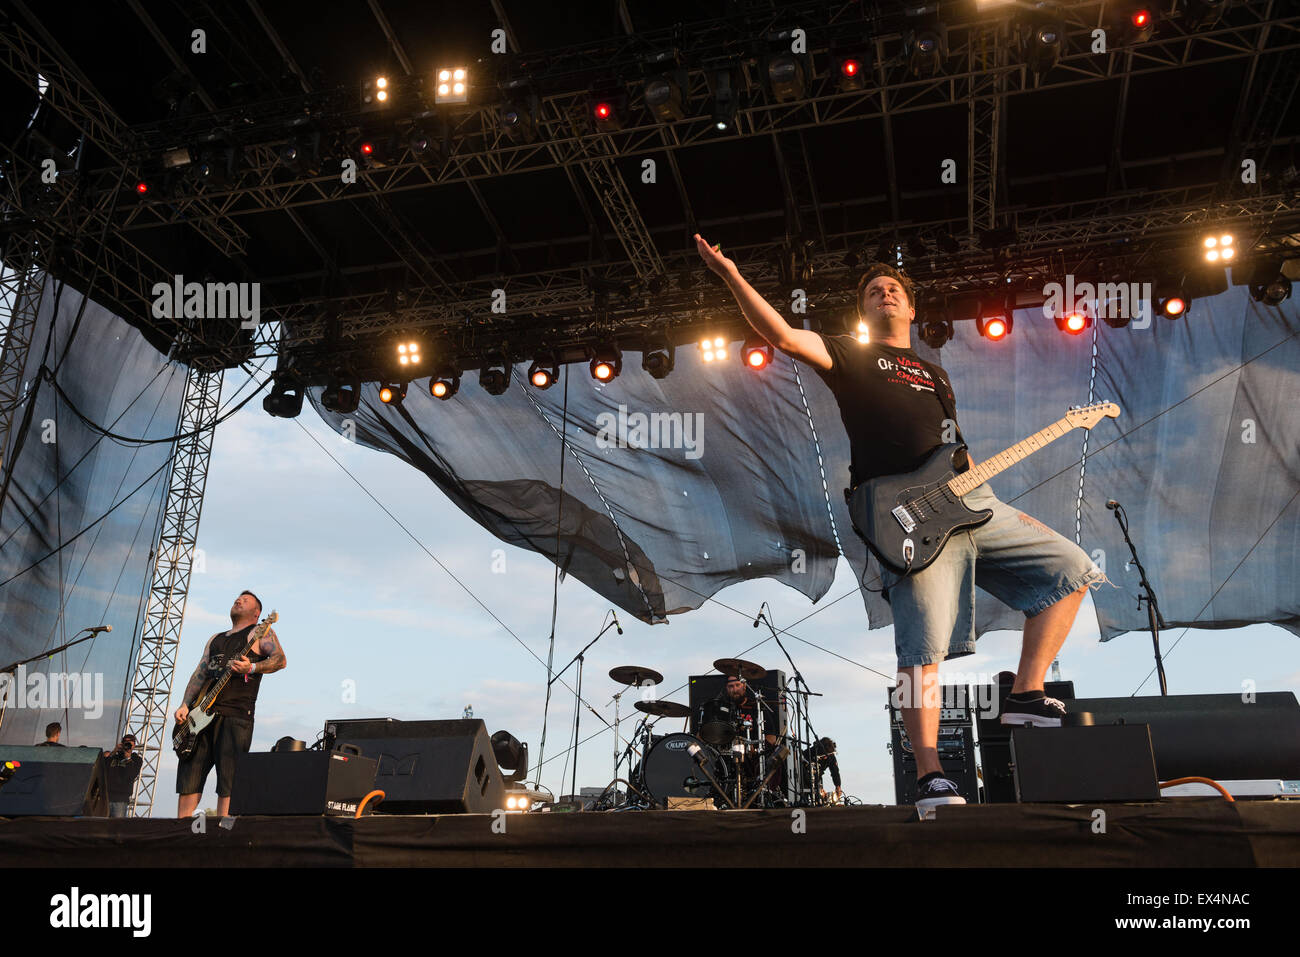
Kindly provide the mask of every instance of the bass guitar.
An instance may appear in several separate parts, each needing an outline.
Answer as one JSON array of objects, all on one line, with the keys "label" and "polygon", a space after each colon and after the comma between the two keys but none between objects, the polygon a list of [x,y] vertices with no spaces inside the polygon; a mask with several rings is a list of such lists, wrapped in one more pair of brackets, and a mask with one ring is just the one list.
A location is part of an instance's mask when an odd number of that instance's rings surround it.
[{"label": "bass guitar", "polygon": [[992,509],[973,510],[965,505],[962,497],[996,475],[1074,429],[1090,429],[1104,418],[1116,418],[1120,413],[1118,406],[1109,401],[1071,409],[1062,419],[965,472],[957,473],[953,463],[965,445],[948,443],[937,448],[918,469],[906,474],[884,476],[859,483],[849,498],[849,511],[855,529],[882,563],[902,576],[923,569],[933,563],[955,531],[981,526],[992,518]]},{"label": "bass guitar", "polygon": [[234,674],[231,665],[233,661],[245,656],[257,646],[268,630],[278,619],[278,614],[274,610],[253,629],[248,641],[241,652],[233,657],[220,674],[210,678],[202,687],[189,707],[186,720],[175,725],[173,732],[173,747],[178,758],[185,759],[193,753],[199,737],[216,717],[211,710],[221,692]]}]

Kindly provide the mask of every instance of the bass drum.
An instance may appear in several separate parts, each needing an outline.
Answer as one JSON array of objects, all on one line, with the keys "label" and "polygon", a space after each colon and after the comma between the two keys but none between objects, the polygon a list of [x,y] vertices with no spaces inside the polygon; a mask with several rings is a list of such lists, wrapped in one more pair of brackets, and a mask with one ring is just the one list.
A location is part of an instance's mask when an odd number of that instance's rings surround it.
[{"label": "bass drum", "polygon": [[[659,805],[666,806],[669,797],[715,797],[714,789],[690,752],[691,745],[700,747],[704,766],[719,784],[726,788],[727,774],[726,763],[718,751],[694,735],[683,733],[667,734],[651,748],[643,764],[644,789]],[[703,783],[693,784],[688,781],[698,781]]]}]

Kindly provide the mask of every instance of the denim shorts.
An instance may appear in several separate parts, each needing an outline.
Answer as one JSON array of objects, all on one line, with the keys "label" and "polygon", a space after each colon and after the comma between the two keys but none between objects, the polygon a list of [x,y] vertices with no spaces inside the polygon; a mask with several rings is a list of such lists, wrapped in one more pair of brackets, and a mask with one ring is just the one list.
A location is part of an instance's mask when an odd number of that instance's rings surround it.
[{"label": "denim shorts", "polygon": [[239,756],[250,751],[253,729],[253,719],[219,714],[211,724],[201,733],[189,758],[180,760],[177,767],[176,784],[178,794],[197,794],[203,791],[209,773],[215,764],[217,775],[217,797],[230,797],[232,788],[236,762]]},{"label": "denim shorts", "polygon": [[881,565],[881,578],[892,611],[899,668],[914,667],[972,654],[975,650],[974,592],[977,585],[1010,607],[1031,617],[1084,586],[1105,581],[1104,573],[1080,547],[1033,518],[998,500],[985,482],[962,498],[971,509],[993,509],[993,517],[982,526],[954,533],[934,563],[903,578]]}]

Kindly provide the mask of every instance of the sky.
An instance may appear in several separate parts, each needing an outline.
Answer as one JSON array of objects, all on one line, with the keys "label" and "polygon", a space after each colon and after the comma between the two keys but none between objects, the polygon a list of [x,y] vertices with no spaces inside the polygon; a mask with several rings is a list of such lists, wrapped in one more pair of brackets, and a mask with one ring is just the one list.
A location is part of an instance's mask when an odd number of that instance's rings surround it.
[{"label": "sky", "polygon": [[[262,680],[252,750],[264,751],[285,734],[312,744],[328,718],[377,717],[419,720],[460,718],[466,706],[493,732],[505,728],[530,745],[535,780],[541,741],[555,573],[553,565],[534,553],[502,543],[450,503],[423,474],[392,456],[356,445],[325,426],[308,404],[296,420],[271,418],[256,399],[220,426],[214,441],[198,538],[201,560],[192,578],[173,686],[172,710],[210,635],[230,628],[229,605],[241,590],[250,589],[281,616],[275,628],[287,655],[288,668]],[[576,785],[601,788],[614,778],[614,736],[602,722],[614,723],[617,686],[606,673],[618,665],[641,665],[666,675],[657,697],[685,702],[687,676],[708,673],[715,658],[737,656],[789,672],[791,668],[765,628],[754,629],[753,618],[764,600],[814,698],[810,716],[817,733],[836,739],[846,792],[872,805],[895,803],[886,702],[895,664],[892,627],[869,631],[853,573],[841,557],[835,583],[818,604],[776,581],[754,580],[724,589],[699,609],[653,627],[622,614],[623,636],[609,630],[586,655],[582,694],[593,710],[582,713]],[[1259,691],[1295,691],[1300,684],[1300,643],[1280,627],[1260,625],[1226,631],[1173,629],[1161,635],[1170,693],[1240,693],[1247,680]],[[1157,693],[1149,634],[1130,633],[1101,644],[1088,598],[1059,658],[1062,679],[1073,680],[1080,698]],[[558,586],[554,658],[560,668],[600,631],[609,606],[584,585],[570,577]],[[541,782],[556,793],[568,793],[572,779],[573,671],[551,698]],[[999,672],[1017,666],[1020,632],[991,632],[981,638],[975,655],[946,664],[940,673]],[[175,756],[166,750],[159,770],[154,815],[175,814]],[[631,693],[620,702],[622,735],[632,733]],[[237,370],[227,374],[223,405],[247,378]],[[213,773],[199,807],[215,806]],[[656,732],[680,731],[683,722],[663,719]]]}]

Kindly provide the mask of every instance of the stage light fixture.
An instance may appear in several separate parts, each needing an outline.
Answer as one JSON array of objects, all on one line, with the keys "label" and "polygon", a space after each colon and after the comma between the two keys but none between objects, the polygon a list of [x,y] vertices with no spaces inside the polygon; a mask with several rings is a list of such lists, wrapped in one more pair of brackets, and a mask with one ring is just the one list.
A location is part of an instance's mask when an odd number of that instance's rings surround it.
[{"label": "stage light fixture", "polygon": [[715,70],[711,75],[711,86],[713,94],[711,101],[711,116],[715,129],[720,132],[728,132],[734,128],[737,109],[737,97],[731,70]]},{"label": "stage light fixture", "polygon": [[642,368],[654,378],[660,380],[666,378],[673,370],[675,366],[675,347],[663,340],[652,343],[647,343],[643,349],[642,358]]},{"label": "stage light fixture", "polygon": [[870,52],[855,50],[851,52],[842,52],[832,56],[832,71],[840,92],[850,92],[865,89],[871,62]]},{"label": "stage light fixture", "polygon": [[1093,318],[1082,309],[1073,309],[1055,317],[1055,322],[1059,330],[1071,335],[1079,335],[1093,325]]},{"label": "stage light fixture", "polygon": [[588,95],[586,99],[589,116],[594,130],[598,132],[616,132],[622,130],[627,120],[628,112],[627,94],[620,89],[605,88]]},{"label": "stage light fixture", "polygon": [[398,364],[404,367],[419,367],[424,354],[419,339],[409,338],[400,340],[396,345],[395,350]]},{"label": "stage light fixture", "polygon": [[746,367],[753,370],[762,370],[772,363],[774,356],[774,349],[764,338],[752,336],[746,339],[742,347],[742,359]]},{"label": "stage light fixture", "polygon": [[669,123],[682,120],[685,115],[681,82],[673,75],[665,73],[652,76],[646,79],[643,89],[643,94],[647,107],[655,118],[662,123]]},{"label": "stage light fixture", "polygon": [[388,105],[392,99],[393,88],[388,78],[382,74],[368,79],[363,86],[362,93],[362,109],[366,111],[380,109]]},{"label": "stage light fixture", "polygon": [[1050,71],[1059,62],[1066,33],[1064,22],[1055,8],[1044,8],[1035,11],[1027,18],[1022,43],[1022,51],[1029,68],[1035,75],[1040,77]]},{"label": "stage light fixture", "polygon": [[1190,30],[1196,30],[1211,26],[1219,21],[1230,4],[1228,0],[1186,0],[1183,16],[1186,27]]},{"label": "stage light fixture", "polygon": [[435,104],[442,104],[466,103],[468,99],[468,71],[464,66],[443,67],[436,71]]},{"label": "stage light fixture", "polygon": [[135,186],[135,191],[138,195],[143,196],[147,194],[149,190],[149,185],[143,180],[139,180]]},{"label": "stage light fixture", "polygon": [[999,341],[1011,334],[1014,322],[1012,304],[1009,298],[984,298],[979,301],[976,320],[977,330],[980,335],[992,341]]},{"label": "stage light fixture", "polygon": [[534,361],[528,370],[528,379],[531,385],[539,389],[549,389],[558,380],[559,370],[553,359],[548,358],[545,362],[538,360]]},{"label": "stage light fixture", "polygon": [[954,330],[952,320],[930,320],[923,325],[921,331],[921,338],[924,343],[931,348],[937,350],[953,338]]},{"label": "stage light fixture", "polygon": [[782,52],[767,57],[767,78],[774,97],[779,102],[787,102],[803,98],[806,92],[803,66],[794,54],[787,52]]},{"label": "stage light fixture", "polygon": [[353,413],[359,407],[360,395],[360,379],[355,376],[346,377],[341,374],[331,376],[320,396],[321,405],[328,411],[343,414]]},{"label": "stage light fixture", "polygon": [[460,374],[444,375],[431,378],[429,389],[431,396],[443,400],[451,399],[458,391],[460,386]]},{"label": "stage light fixture", "polygon": [[1271,281],[1251,284],[1249,288],[1250,294],[1255,301],[1271,306],[1276,306],[1292,296],[1292,281],[1279,272]]},{"label": "stage light fixture", "polygon": [[723,361],[727,356],[727,339],[721,336],[707,337],[698,344],[704,362]]},{"label": "stage light fixture", "polygon": [[507,391],[510,379],[509,367],[502,361],[498,360],[481,368],[479,372],[479,381],[484,390],[491,395],[500,396]]},{"label": "stage light fixture", "polygon": [[532,143],[537,137],[536,119],[540,102],[524,80],[514,80],[505,84],[506,102],[502,107],[499,114],[499,125],[502,132],[515,142]]},{"label": "stage light fixture", "polygon": [[1225,264],[1231,261],[1235,255],[1234,238],[1232,234],[1224,232],[1218,232],[1204,237],[1202,242],[1205,262]]},{"label": "stage light fixture", "polygon": [[924,77],[936,75],[942,72],[942,63],[948,56],[947,27],[938,20],[936,16],[932,14],[918,19],[916,23],[907,30],[904,36],[904,55],[907,61],[909,70],[913,76]]},{"label": "stage light fixture", "polygon": [[295,375],[287,375],[282,378],[277,378],[273,384],[271,394],[263,398],[263,410],[274,417],[295,418],[301,413],[305,390],[304,382]]},{"label": "stage light fixture", "polygon": [[1124,46],[1147,42],[1151,37],[1156,26],[1157,12],[1153,5],[1128,0],[1116,6],[1114,16],[1118,17],[1118,31]]},{"label": "stage light fixture", "polygon": [[599,382],[610,382],[620,374],[622,366],[621,352],[615,345],[604,345],[596,348],[589,365],[591,376]]}]

